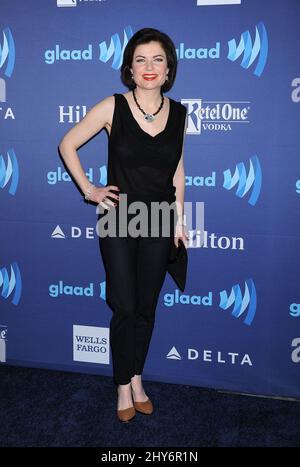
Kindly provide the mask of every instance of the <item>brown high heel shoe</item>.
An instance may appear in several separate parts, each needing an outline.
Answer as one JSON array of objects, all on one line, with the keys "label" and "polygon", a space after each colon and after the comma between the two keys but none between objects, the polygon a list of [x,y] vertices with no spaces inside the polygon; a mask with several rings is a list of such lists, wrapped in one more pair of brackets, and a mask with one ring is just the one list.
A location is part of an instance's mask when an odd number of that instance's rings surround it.
[{"label": "brown high heel shoe", "polygon": [[[131,406],[125,409],[118,409],[117,407],[117,414],[119,421],[124,422],[128,422],[133,419],[136,414],[134,406]],[[117,391],[118,393],[118,399],[119,397],[119,387]]]},{"label": "brown high heel shoe", "polygon": [[147,415],[151,415],[153,412],[153,405],[150,399],[148,397],[147,401],[143,402],[134,402],[134,406],[135,410],[142,413]]},{"label": "brown high heel shoe", "polygon": [[118,417],[121,422],[128,422],[134,418],[136,414],[134,405],[130,407],[125,409],[119,410],[117,410],[117,415]]},{"label": "brown high heel shoe", "polygon": [[134,400],[134,396],[133,391],[134,391],[132,388],[132,390],[134,405],[135,410],[141,413],[146,415],[150,415],[152,414],[154,409],[151,401],[149,398],[145,401],[143,402],[139,402]]}]

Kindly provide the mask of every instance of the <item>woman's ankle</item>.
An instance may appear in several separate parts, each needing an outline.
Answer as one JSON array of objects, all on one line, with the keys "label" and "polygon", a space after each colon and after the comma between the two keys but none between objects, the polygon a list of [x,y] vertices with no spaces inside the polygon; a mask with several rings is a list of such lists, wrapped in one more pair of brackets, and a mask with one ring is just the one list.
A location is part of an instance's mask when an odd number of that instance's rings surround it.
[{"label": "woman's ankle", "polygon": [[141,374],[137,375],[134,375],[131,379],[131,383],[140,383],[141,381]]},{"label": "woman's ankle", "polygon": [[130,391],[131,383],[131,382],[127,384],[119,384],[117,388],[118,391],[121,392],[119,391],[123,392]]}]

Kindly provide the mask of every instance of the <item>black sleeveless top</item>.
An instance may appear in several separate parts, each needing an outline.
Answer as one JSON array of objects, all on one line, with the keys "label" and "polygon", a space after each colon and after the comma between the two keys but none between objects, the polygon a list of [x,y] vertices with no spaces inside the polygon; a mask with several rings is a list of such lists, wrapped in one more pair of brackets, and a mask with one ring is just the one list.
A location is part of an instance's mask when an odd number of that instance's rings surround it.
[{"label": "black sleeveless top", "polygon": [[181,156],[185,123],[186,107],[179,102],[169,98],[169,114],[165,128],[159,133],[153,137],[141,128],[133,115],[126,97],[122,94],[115,93],[115,105],[108,147],[108,164],[107,185],[117,185],[120,189],[120,193],[126,193],[128,205],[131,201],[142,201],[146,203],[150,201],[165,201],[172,202],[176,200],[175,193],[176,189],[173,185],[173,177]]}]

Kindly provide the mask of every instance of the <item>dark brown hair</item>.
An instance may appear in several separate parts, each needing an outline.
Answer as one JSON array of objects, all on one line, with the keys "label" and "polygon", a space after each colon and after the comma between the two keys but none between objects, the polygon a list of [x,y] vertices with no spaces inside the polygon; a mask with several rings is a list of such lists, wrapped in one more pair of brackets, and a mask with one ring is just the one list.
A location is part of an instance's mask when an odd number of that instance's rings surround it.
[{"label": "dark brown hair", "polygon": [[172,87],[175,80],[177,69],[177,58],[175,46],[173,42],[168,35],[154,28],[143,28],[135,33],[128,42],[125,48],[123,56],[123,62],[121,68],[121,79],[124,85],[128,87],[131,90],[137,86],[132,79],[130,69],[132,65],[133,57],[135,49],[138,45],[148,43],[151,41],[155,41],[160,43],[166,54],[167,60],[167,64],[169,69],[168,76],[168,80],[162,85],[161,90],[163,92],[169,91]]}]

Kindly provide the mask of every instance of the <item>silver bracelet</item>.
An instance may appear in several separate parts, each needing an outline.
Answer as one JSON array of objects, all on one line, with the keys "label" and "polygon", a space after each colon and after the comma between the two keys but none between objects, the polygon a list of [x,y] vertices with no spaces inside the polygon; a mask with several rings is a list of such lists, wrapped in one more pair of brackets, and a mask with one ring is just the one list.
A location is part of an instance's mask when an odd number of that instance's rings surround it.
[{"label": "silver bracelet", "polygon": [[95,187],[95,185],[94,184],[90,184],[89,188],[87,190],[84,194],[84,197],[86,201],[89,201],[90,199],[90,197]]}]

